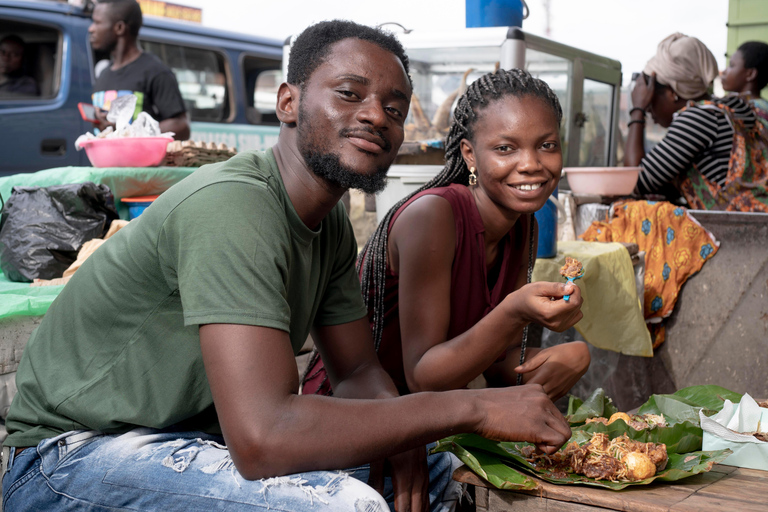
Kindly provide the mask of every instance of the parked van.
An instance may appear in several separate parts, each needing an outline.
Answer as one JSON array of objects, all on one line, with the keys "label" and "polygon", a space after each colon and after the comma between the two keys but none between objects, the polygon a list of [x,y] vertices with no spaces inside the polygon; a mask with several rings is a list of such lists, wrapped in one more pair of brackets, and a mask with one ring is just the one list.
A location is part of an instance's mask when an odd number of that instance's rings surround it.
[{"label": "parked van", "polygon": [[[57,167],[90,165],[84,152],[75,150],[74,140],[94,127],[82,119],[77,106],[79,102],[91,103],[91,96],[97,64],[109,57],[95,53],[91,48],[87,31],[91,21],[89,11],[66,3],[47,0],[0,0],[0,39],[14,33],[25,42],[24,72],[36,80],[40,93],[34,96],[0,95],[0,176]],[[276,89],[282,81],[281,61],[284,41],[208,28],[192,23],[145,16],[139,39],[143,49],[156,55],[175,73],[191,119],[191,139],[224,143],[239,150],[268,148],[276,142],[279,126],[275,111]]]}]

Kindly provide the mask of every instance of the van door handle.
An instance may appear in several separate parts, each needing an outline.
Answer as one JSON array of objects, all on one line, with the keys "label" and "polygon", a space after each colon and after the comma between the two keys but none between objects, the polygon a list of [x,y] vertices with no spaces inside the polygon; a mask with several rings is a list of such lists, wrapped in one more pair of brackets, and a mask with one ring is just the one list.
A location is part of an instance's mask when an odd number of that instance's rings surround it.
[{"label": "van door handle", "polygon": [[62,156],[66,154],[66,139],[44,139],[41,143],[41,154],[45,156]]}]

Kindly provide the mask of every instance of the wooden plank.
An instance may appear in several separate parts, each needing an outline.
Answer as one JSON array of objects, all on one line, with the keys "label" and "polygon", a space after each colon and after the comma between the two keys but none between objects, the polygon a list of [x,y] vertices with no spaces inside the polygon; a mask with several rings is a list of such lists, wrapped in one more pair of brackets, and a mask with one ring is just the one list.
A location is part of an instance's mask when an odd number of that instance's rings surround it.
[{"label": "wooden plank", "polygon": [[765,503],[768,499],[768,475],[745,474],[740,472],[733,472],[725,478],[697,491],[695,495],[731,500],[737,510],[743,504],[748,502],[753,503]]},{"label": "wooden plank", "polygon": [[594,512],[601,511],[606,512],[606,509],[578,503],[559,501],[536,496],[532,496],[510,491],[494,491],[490,491],[488,512]]},{"label": "wooden plank", "polygon": [[768,511],[768,504],[764,502],[760,503],[739,502],[735,503],[729,499],[700,495],[697,493],[682,502],[674,505],[669,512],[764,512]]},{"label": "wooden plank", "polygon": [[488,496],[483,495],[483,507],[477,507],[480,512],[501,512],[522,510],[533,512],[579,512],[608,510],[634,512],[718,512],[725,510],[737,512],[768,511],[768,472],[720,465],[715,465],[711,471],[671,483],[658,482],[645,486],[632,486],[620,491],[577,485],[557,485],[537,479],[540,488],[530,491],[503,491],[496,489],[465,467],[454,473],[454,479],[483,487],[488,487]]}]

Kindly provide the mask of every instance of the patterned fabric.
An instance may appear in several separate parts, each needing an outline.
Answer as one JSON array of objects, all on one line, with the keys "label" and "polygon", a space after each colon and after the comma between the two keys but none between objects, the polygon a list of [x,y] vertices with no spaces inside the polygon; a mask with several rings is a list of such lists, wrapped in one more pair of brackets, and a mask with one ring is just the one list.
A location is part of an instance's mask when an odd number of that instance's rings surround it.
[{"label": "patterned fabric", "polygon": [[754,127],[748,129],[728,106],[722,103],[707,102],[699,102],[701,108],[721,110],[725,115],[734,130],[733,141],[726,179],[722,184],[714,183],[702,174],[695,162],[678,185],[680,190],[692,209],[752,212],[768,212],[768,130],[762,122],[755,123]]},{"label": "patterned fabric", "polygon": [[586,241],[619,242],[635,243],[646,253],[643,309],[645,318],[652,335],[654,349],[664,341],[664,329],[661,320],[671,315],[681,287],[688,278],[699,271],[707,260],[714,256],[719,247],[719,242],[689,214],[686,209],[667,202],[645,201],[632,201],[614,204],[614,215],[610,222],[594,221],[581,237]]},{"label": "patterned fabric", "polygon": [[768,129],[768,101],[762,98],[755,98],[750,100],[750,103],[754,109],[757,115],[759,121]]}]

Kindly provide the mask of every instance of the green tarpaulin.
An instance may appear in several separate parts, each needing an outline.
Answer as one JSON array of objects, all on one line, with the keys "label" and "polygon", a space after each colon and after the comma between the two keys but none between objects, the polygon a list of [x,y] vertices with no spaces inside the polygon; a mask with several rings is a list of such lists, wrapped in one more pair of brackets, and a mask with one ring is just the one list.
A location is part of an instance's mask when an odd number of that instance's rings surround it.
[{"label": "green tarpaulin", "polygon": [[[117,210],[122,219],[128,219],[128,207],[119,201],[125,197],[133,197],[160,194],[193,172],[196,168],[155,167],[137,168],[62,167],[40,171],[35,173],[21,174],[0,178],[0,194],[4,201],[10,198],[13,186],[37,186],[44,187],[64,184],[90,182],[107,185],[113,193]],[[11,282],[0,272],[0,319],[16,316],[39,316],[44,314],[64,286],[31,287],[28,283]]]}]

